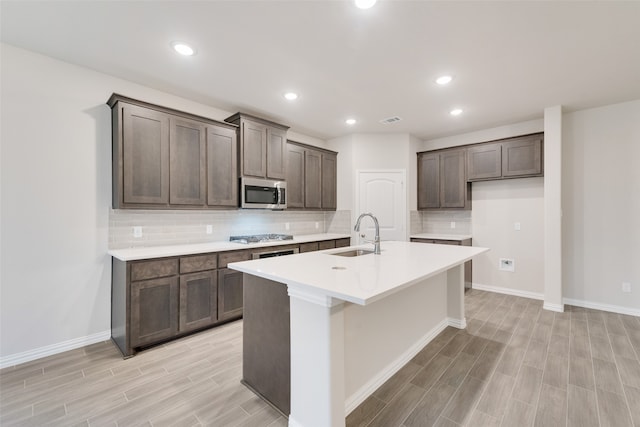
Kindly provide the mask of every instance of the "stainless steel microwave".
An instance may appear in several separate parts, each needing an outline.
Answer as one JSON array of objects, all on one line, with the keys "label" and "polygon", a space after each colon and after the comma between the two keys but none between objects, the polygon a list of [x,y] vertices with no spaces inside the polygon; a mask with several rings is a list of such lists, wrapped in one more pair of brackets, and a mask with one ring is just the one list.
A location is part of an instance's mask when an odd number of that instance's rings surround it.
[{"label": "stainless steel microwave", "polygon": [[287,205],[286,192],[286,181],[280,181],[245,177],[240,178],[240,200],[242,208],[271,209],[286,209]]}]

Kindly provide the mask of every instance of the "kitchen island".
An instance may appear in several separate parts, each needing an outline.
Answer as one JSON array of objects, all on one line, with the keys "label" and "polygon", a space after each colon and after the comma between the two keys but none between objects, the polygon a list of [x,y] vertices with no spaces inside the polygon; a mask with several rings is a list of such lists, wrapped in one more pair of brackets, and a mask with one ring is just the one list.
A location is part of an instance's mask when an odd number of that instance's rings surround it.
[{"label": "kitchen island", "polygon": [[[382,242],[382,253],[348,257],[335,255],[355,249],[371,249],[367,246],[345,248],[228,264],[229,268],[245,272],[245,353],[243,373],[250,373],[251,379],[244,378],[246,384],[275,404],[269,393],[276,392],[282,400],[281,386],[261,391],[261,383],[253,384],[254,377],[275,383],[278,378],[290,374],[290,399],[289,426],[344,426],[346,415],[363,401],[448,325],[465,328],[464,303],[463,263],[488,250],[484,248],[397,242]],[[270,298],[278,302],[280,309],[268,311]],[[253,341],[257,335],[265,345],[256,347]],[[290,357],[290,369],[278,362],[287,362],[287,353]],[[285,321],[289,317],[289,332]],[[274,320],[272,315],[281,312]]]}]

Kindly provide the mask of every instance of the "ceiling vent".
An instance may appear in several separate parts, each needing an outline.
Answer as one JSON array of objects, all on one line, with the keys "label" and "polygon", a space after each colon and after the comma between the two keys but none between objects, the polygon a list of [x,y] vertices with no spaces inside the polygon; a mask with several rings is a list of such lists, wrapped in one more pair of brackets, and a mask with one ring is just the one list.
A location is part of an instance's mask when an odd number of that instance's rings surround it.
[{"label": "ceiling vent", "polygon": [[392,116],[394,117],[391,117],[380,120],[380,123],[385,124],[389,124],[397,122],[403,119],[397,116]]}]

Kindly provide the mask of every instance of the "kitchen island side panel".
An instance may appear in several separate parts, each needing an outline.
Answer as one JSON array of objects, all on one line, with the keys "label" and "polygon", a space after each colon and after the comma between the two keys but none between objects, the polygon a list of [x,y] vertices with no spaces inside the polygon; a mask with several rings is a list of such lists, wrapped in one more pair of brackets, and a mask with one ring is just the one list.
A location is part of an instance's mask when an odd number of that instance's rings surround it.
[{"label": "kitchen island side panel", "polygon": [[289,298],[286,285],[244,273],[243,358],[243,382],[282,412],[286,416],[290,415],[290,311]]},{"label": "kitchen island side panel", "polygon": [[347,413],[360,403],[405,364],[446,326],[447,316],[447,271],[422,281],[408,288],[368,305],[363,306],[349,303],[344,304],[345,340],[345,393]]},{"label": "kitchen island side panel", "polygon": [[112,340],[117,346],[125,358],[129,357],[133,355],[132,348],[130,350],[127,329],[129,308],[127,305],[129,302],[127,295],[129,291],[127,284],[128,270],[127,262],[122,261],[112,257],[112,274],[111,317],[111,336]]}]

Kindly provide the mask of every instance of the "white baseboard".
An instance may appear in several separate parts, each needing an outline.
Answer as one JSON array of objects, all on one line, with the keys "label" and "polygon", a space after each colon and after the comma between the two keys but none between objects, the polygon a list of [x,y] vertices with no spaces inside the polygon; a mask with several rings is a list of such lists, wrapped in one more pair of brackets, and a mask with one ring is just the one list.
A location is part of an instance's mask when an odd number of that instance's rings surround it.
[{"label": "white baseboard", "polygon": [[[405,365],[442,331],[449,325],[447,318],[435,326],[416,343],[390,364],[379,372],[375,377],[370,380],[352,395],[347,397],[345,404],[345,416],[349,414],[391,377]],[[289,418],[289,427],[296,425],[291,423],[291,418]]]},{"label": "white baseboard", "polygon": [[289,413],[288,422],[288,427],[304,427],[299,423],[290,415]]},{"label": "white baseboard", "polygon": [[473,283],[471,288],[475,289],[492,292],[522,297],[539,300],[544,300],[544,294],[507,288],[494,286],[480,284],[478,283]]},{"label": "white baseboard", "polygon": [[557,304],[546,302],[544,302],[543,307],[543,309],[556,312],[560,312],[560,313],[564,312],[564,305],[562,304]]},{"label": "white baseboard", "polygon": [[640,317],[640,309],[636,309],[625,307],[593,302],[589,301],[572,299],[568,298],[564,298],[563,301],[564,304],[586,308],[594,309],[628,315]]},{"label": "white baseboard", "polygon": [[0,357],[0,369],[17,365],[27,362],[78,348],[103,341],[109,340],[111,336],[111,330],[107,330],[102,332],[62,342],[11,355]]},{"label": "white baseboard", "polygon": [[446,320],[448,325],[459,329],[465,329],[467,325],[466,318],[461,319],[463,320],[451,318],[447,318]]}]

